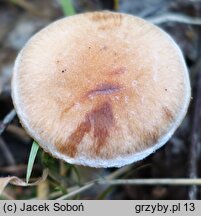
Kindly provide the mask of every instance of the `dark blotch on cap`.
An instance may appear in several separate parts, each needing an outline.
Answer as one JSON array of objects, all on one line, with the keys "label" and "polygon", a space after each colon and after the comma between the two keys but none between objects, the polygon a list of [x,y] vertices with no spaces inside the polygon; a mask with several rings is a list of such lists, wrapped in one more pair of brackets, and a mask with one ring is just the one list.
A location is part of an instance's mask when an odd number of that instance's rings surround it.
[{"label": "dark blotch on cap", "polygon": [[89,133],[91,128],[91,124],[88,118],[86,118],[77,128],[71,135],[66,143],[63,145],[60,143],[56,143],[57,149],[64,154],[65,154],[71,157],[74,157],[77,151],[77,147],[82,140],[85,134],[85,133]]},{"label": "dark blotch on cap", "polygon": [[120,85],[108,83],[100,83],[102,84],[98,84],[95,89],[91,90],[87,93],[87,96],[105,95],[114,93],[118,92],[121,88]]},{"label": "dark blotch on cap", "polygon": [[89,115],[89,118],[92,123],[93,123],[94,129],[95,150],[95,153],[98,154],[101,148],[105,145],[106,145],[107,137],[109,136],[109,132],[111,128],[114,124],[114,118],[111,105],[107,102],[105,102],[99,107],[93,110],[92,111]]},{"label": "dark blotch on cap", "polygon": [[62,145],[61,143],[57,142],[56,145],[58,150],[63,154],[65,154],[73,158],[76,154],[78,145],[80,144],[86,133],[89,133],[93,126],[94,147],[94,151],[96,155],[100,152],[101,148],[107,144],[107,137],[109,137],[109,132],[111,128],[114,124],[114,118],[112,110],[111,104],[107,102],[104,102],[104,103],[97,107],[92,110],[91,112],[87,113],[84,120],[70,136],[65,144]]},{"label": "dark blotch on cap", "polygon": [[174,116],[172,112],[166,107],[162,107],[162,108],[164,115],[164,116],[167,121],[168,122],[173,120]]}]

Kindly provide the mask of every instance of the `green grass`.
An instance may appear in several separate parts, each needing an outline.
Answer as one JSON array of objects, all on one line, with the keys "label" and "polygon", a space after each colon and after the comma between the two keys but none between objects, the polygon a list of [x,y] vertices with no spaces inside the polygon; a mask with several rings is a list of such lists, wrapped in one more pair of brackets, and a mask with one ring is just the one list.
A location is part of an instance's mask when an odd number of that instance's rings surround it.
[{"label": "green grass", "polygon": [[27,184],[29,182],[33,167],[34,162],[39,148],[39,145],[34,141],[32,145],[32,146],[29,157],[26,176],[26,180]]},{"label": "green grass", "polygon": [[76,13],[73,5],[72,0],[60,0],[60,3],[63,10],[65,16],[70,16],[75,14]]}]

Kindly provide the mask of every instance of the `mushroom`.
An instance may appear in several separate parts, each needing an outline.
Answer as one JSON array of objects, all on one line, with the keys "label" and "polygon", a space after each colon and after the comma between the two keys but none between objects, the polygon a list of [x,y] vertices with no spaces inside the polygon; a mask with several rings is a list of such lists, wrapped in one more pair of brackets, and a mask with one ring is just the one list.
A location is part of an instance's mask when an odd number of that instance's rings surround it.
[{"label": "mushroom", "polygon": [[177,128],[186,114],[190,98],[190,83],[187,68],[180,50],[171,37],[158,27],[140,18],[125,14],[110,12],[91,12],[61,19],[47,26],[31,38],[18,55],[15,63],[12,82],[12,96],[15,108],[22,124],[26,130],[39,144],[44,150],[53,156],[69,163],[97,167],[120,167],[142,159],[146,157],[165,144]]}]

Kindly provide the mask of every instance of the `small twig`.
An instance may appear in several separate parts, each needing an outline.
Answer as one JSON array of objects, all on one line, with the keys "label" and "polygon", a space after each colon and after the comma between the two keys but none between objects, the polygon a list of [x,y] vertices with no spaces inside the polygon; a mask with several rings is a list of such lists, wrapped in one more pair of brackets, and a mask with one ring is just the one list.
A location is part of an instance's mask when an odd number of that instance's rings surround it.
[{"label": "small twig", "polygon": [[[198,148],[199,146],[198,133],[200,126],[200,116],[201,98],[201,69],[199,68],[198,72],[196,85],[197,89],[195,95],[194,108],[193,112],[192,127],[190,138],[190,143],[189,160],[190,164],[189,165],[189,177],[192,178],[197,178],[197,161],[199,149]],[[189,199],[193,199],[192,200],[196,199],[197,193],[197,187],[194,185],[192,185],[189,189]]]},{"label": "small twig", "polygon": [[67,169],[65,165],[64,161],[60,160],[60,165],[59,166],[60,170],[58,171],[60,171],[60,175],[64,177],[65,175],[66,177]]},{"label": "small twig", "polygon": [[49,192],[49,184],[47,180],[46,180],[42,182],[40,182],[37,186],[37,197],[39,200],[43,200],[48,198]]},{"label": "small twig", "polygon": [[23,128],[18,126],[11,123],[12,124],[9,124],[7,128],[7,132],[8,132],[18,137],[24,144],[28,144],[29,146],[31,139],[30,137]]},{"label": "small twig", "polygon": [[0,136],[0,148],[3,152],[3,154],[8,162],[9,165],[15,165],[15,160],[12,154],[4,141]]},{"label": "small twig", "polygon": [[178,186],[197,185],[201,185],[201,179],[192,179],[182,178],[180,179],[119,179],[113,180],[105,179],[95,180],[92,182],[88,183],[83,186],[79,188],[77,188],[73,191],[57,199],[57,200],[61,200],[68,199],[89,189],[96,185],[103,185],[101,184],[113,186],[116,185],[161,185]]},{"label": "small twig", "polygon": [[90,182],[92,183],[87,183],[87,184],[69,193],[57,199],[57,200],[61,200],[68,199],[71,197],[81,193],[82,192],[83,192],[89,189],[95,185],[95,182]]},{"label": "small twig", "polygon": [[[99,182],[99,180],[96,180],[89,182],[84,185],[85,186],[75,188],[73,191],[65,195],[62,195],[64,196],[58,198],[57,200],[62,200],[71,198],[71,197],[81,193],[82,192],[83,192],[91,188]],[[128,171],[129,169],[130,171],[131,166],[126,166],[124,167],[119,169],[114,172],[103,179],[109,180],[108,181],[122,175],[124,173]],[[69,189],[68,190],[69,192]]]},{"label": "small twig", "polygon": [[96,184],[100,184],[113,185],[168,185],[172,186],[179,185],[177,186],[192,185],[201,185],[201,179],[192,179],[183,178],[179,179],[125,179],[107,180],[101,180],[96,183]]},{"label": "small twig", "polygon": [[15,110],[14,109],[10,111],[5,117],[1,123],[0,121],[0,137],[1,135],[4,131],[8,125],[14,118],[16,114]]},{"label": "small twig", "polygon": [[108,180],[114,179],[129,171],[131,169],[132,165],[130,166],[126,166],[116,170],[116,171],[112,173],[106,177],[104,178]]},{"label": "small twig", "polygon": [[175,22],[187,24],[194,25],[201,25],[201,18],[188,16],[187,15],[172,13],[169,13],[165,14],[153,17],[148,18],[149,21],[155,24],[160,24],[170,22]]},{"label": "small twig", "polygon": [[1,195],[2,198],[8,200],[13,200],[17,199],[13,196],[4,191]]},{"label": "small twig", "polygon": [[10,2],[20,7],[29,12],[33,14],[33,15],[40,16],[40,17],[43,16],[43,13],[39,13],[41,12],[37,10],[32,3],[29,2],[24,0],[9,0]]}]

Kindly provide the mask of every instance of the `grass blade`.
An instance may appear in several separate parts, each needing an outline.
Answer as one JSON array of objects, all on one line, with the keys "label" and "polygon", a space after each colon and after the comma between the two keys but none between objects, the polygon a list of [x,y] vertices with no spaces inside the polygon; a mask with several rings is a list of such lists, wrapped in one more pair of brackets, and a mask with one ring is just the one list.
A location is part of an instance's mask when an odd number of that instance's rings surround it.
[{"label": "grass blade", "polygon": [[66,16],[70,16],[75,14],[75,10],[73,5],[72,0],[60,0],[60,3],[62,8],[65,15]]},{"label": "grass blade", "polygon": [[29,157],[27,169],[26,178],[26,183],[28,183],[32,172],[34,162],[39,148],[39,145],[34,141],[32,145],[32,146]]},{"label": "grass blade", "polygon": [[119,9],[119,0],[114,0],[114,8],[117,12]]}]

